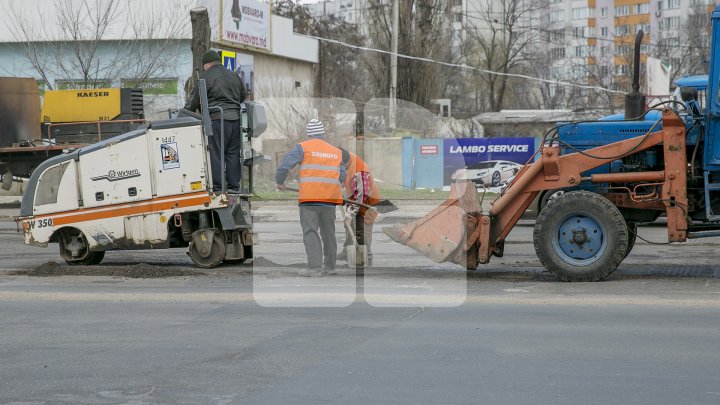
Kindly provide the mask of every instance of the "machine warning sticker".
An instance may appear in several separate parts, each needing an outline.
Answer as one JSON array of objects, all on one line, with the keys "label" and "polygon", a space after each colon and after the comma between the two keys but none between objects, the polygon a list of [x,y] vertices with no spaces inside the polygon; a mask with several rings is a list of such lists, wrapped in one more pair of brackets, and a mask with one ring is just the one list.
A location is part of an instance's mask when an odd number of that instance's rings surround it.
[{"label": "machine warning sticker", "polygon": [[161,144],[161,154],[163,165],[164,170],[179,168],[180,166],[179,154],[178,153],[177,142],[170,142]]},{"label": "machine warning sticker", "polygon": [[196,191],[196,190],[200,190],[203,188],[202,183],[203,182],[197,181],[191,183],[191,190]]}]

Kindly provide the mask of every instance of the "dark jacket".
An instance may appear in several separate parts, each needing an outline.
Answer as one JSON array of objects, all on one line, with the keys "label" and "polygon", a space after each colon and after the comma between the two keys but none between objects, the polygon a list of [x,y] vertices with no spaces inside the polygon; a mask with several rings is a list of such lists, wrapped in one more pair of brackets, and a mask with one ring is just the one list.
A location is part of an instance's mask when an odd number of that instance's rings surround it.
[{"label": "dark jacket", "polygon": [[[213,111],[212,107],[219,106],[224,110],[224,120],[236,120],[241,118],[241,109],[240,104],[245,100],[246,96],[245,87],[237,73],[227,70],[223,65],[217,64],[201,74],[200,78],[206,80],[208,98],[208,102],[212,119],[220,119],[220,115],[218,111]],[[184,108],[190,111],[199,111],[200,103],[200,99],[198,93],[198,87],[196,86],[190,99]]]}]

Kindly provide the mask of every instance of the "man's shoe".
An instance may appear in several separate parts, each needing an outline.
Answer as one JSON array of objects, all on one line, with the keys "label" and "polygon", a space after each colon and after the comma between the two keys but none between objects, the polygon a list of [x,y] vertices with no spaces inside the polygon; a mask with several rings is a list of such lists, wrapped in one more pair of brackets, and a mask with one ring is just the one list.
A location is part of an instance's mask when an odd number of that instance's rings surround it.
[{"label": "man's shoe", "polygon": [[337,270],[334,268],[330,269],[324,269],[323,272],[324,273],[328,275],[335,275],[337,274]]},{"label": "man's shoe", "polygon": [[304,277],[317,277],[322,276],[325,274],[324,273],[321,269],[317,268],[305,268],[298,271],[298,275]]}]

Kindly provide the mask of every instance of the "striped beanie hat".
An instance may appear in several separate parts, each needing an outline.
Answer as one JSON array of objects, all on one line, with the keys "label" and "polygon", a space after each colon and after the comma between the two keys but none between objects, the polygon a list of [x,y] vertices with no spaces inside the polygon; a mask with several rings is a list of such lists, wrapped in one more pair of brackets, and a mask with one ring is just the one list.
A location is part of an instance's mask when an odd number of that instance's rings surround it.
[{"label": "striped beanie hat", "polygon": [[316,119],[311,119],[308,123],[306,127],[306,135],[309,137],[313,137],[324,136],[325,129],[323,123]]}]

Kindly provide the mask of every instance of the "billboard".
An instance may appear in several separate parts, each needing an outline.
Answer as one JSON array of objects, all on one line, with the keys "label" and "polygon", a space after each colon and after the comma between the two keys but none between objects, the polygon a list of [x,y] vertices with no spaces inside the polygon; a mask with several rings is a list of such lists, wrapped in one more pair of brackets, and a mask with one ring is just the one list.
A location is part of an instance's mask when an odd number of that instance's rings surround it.
[{"label": "billboard", "polygon": [[512,138],[469,138],[445,139],[443,144],[444,164],[444,184],[450,184],[452,175],[458,170],[484,162],[495,161],[512,162],[519,165],[525,164],[532,157],[535,150],[535,137],[514,137]]},{"label": "billboard", "polygon": [[220,41],[227,42],[269,50],[271,49],[270,30],[270,25],[271,13],[269,4],[251,0],[221,0],[221,18]]}]

